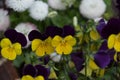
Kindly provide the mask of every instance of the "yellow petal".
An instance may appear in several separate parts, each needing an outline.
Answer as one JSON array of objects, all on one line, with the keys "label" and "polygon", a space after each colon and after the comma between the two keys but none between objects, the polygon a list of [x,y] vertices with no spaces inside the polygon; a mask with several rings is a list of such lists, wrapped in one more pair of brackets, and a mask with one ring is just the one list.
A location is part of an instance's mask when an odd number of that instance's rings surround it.
[{"label": "yellow petal", "polygon": [[51,41],[52,43],[52,38],[50,37],[46,39],[44,43],[45,43],[45,48],[44,46],[46,54],[50,54],[50,53],[54,52],[54,46],[53,48]]},{"label": "yellow petal", "polygon": [[100,72],[100,77],[103,77],[105,72],[105,69],[101,69]]},{"label": "yellow petal", "polygon": [[[90,77],[92,74],[92,69],[89,67],[87,67],[85,71],[85,68],[84,68],[79,72],[83,74]],[[85,74],[85,73],[86,73],[87,74]]]},{"label": "yellow petal", "polygon": [[114,45],[114,49],[118,52],[120,52],[120,42],[117,40],[116,40]]},{"label": "yellow petal", "polygon": [[5,39],[2,39],[0,44],[1,46],[1,48],[7,47],[11,46],[12,43],[11,42],[8,38],[3,38]]},{"label": "yellow petal", "polygon": [[61,53],[66,54],[70,54],[72,51],[72,47],[69,45],[60,45],[56,47],[56,50],[58,54],[63,54]]},{"label": "yellow petal", "polygon": [[64,49],[64,54],[70,54],[72,51],[72,47],[69,45],[64,46],[64,47],[63,51]]},{"label": "yellow petal", "polygon": [[59,45],[61,43],[62,39],[60,36],[55,36],[52,41],[52,46],[55,47]]},{"label": "yellow petal", "polygon": [[111,49],[114,47],[114,46],[116,35],[112,34],[113,35],[110,35],[108,39],[108,43],[106,44],[108,44],[108,48]]},{"label": "yellow petal", "polygon": [[49,79],[57,79],[57,76],[53,68],[51,68],[50,71]]},{"label": "yellow petal", "polygon": [[37,80],[45,80],[43,76],[38,76],[34,79]]},{"label": "yellow petal", "polygon": [[100,36],[97,31],[92,30],[91,32],[90,30],[90,35],[91,39],[96,40],[97,40],[101,37]]},{"label": "yellow petal", "polygon": [[1,55],[5,58],[9,59],[10,60],[14,60],[16,57],[16,53],[14,49],[13,48],[5,47],[7,48],[3,48],[1,51]]},{"label": "yellow petal", "polygon": [[63,46],[59,45],[56,47],[56,52],[61,55],[64,51],[63,48]]},{"label": "yellow petal", "polygon": [[114,59],[117,63],[117,51],[114,55]]},{"label": "yellow petal", "polygon": [[91,58],[89,61],[89,67],[93,70],[99,69],[99,68],[96,64]]},{"label": "yellow petal", "polygon": [[42,41],[39,39],[34,39],[32,42],[32,51],[35,51],[39,46]]},{"label": "yellow petal", "polygon": [[72,46],[74,46],[76,43],[76,39],[70,35],[71,36],[67,36],[63,39],[67,42],[66,43]]},{"label": "yellow petal", "polygon": [[36,55],[39,56],[44,56],[45,54],[45,48],[40,46],[38,46],[40,47],[36,49]]},{"label": "yellow petal", "polygon": [[34,78],[33,77],[29,75],[24,75],[26,76],[23,76],[21,80],[34,80]]},{"label": "yellow petal", "polygon": [[15,43],[14,45],[13,43],[13,48],[14,48],[17,55],[21,55],[22,52],[21,45],[20,43]]}]

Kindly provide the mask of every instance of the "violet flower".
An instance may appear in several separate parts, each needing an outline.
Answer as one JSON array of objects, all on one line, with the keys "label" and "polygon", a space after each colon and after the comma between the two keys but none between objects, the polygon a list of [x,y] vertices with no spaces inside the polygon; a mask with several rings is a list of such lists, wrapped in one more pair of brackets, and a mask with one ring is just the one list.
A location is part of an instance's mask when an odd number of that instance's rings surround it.
[{"label": "violet flower", "polygon": [[23,70],[23,75],[29,75],[33,77],[35,77],[39,76],[39,75],[44,77],[45,80],[48,80],[48,77],[50,73],[50,69],[43,67],[45,66],[37,65],[34,66],[30,64],[28,65],[26,65]]},{"label": "violet flower", "polygon": [[13,29],[10,29],[8,30],[4,33],[5,37],[10,39],[12,43],[19,42],[22,46],[22,47],[26,46],[27,42],[26,37],[21,33],[20,33]]}]

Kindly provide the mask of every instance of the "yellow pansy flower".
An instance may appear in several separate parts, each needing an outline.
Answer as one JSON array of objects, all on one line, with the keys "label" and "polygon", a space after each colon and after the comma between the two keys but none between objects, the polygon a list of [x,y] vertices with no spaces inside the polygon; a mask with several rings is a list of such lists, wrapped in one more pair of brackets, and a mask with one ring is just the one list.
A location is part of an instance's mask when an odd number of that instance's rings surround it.
[{"label": "yellow pansy flower", "polygon": [[38,76],[34,78],[33,77],[29,75],[24,75],[26,76],[23,76],[21,80],[44,80],[44,77],[42,76]]},{"label": "yellow pansy flower", "polygon": [[115,34],[111,34],[108,39],[108,48],[110,49],[114,48],[116,52],[120,52],[120,33],[116,35]]},{"label": "yellow pansy flower", "polygon": [[10,59],[8,60],[12,60],[16,59],[16,56],[21,54],[22,53],[21,44],[16,42],[17,43],[12,44],[10,40],[7,38],[5,38],[1,40],[0,45],[2,49],[1,50],[1,55],[5,58]]},{"label": "yellow pansy flower", "polygon": [[65,37],[66,38],[63,38],[57,35],[57,36],[54,37],[52,41],[52,46],[55,47],[56,52],[59,54],[70,54],[72,51],[72,45],[73,47],[76,43],[76,39],[70,35]]},{"label": "yellow pansy flower", "polygon": [[38,39],[34,39],[32,42],[32,51],[35,51],[36,55],[39,56],[44,56],[45,54],[49,54],[53,52],[54,52],[54,48],[53,48],[51,43],[52,39],[53,38],[49,37],[47,39],[43,41],[43,40]]}]

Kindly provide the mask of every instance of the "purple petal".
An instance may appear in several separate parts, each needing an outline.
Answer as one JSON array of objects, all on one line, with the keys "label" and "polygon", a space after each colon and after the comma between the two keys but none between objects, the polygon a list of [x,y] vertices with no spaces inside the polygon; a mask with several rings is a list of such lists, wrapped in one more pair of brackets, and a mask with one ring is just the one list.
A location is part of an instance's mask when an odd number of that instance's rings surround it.
[{"label": "purple petal", "polygon": [[15,31],[17,30],[9,29],[11,30],[7,30],[4,34],[6,37],[10,39],[12,43],[19,42],[23,47],[26,46],[27,42],[27,41],[26,37],[21,33]]},{"label": "purple petal", "polygon": [[104,20],[105,19],[101,19],[99,22],[99,24],[97,26],[97,30],[101,36],[102,33],[102,30],[105,26],[106,24]]},{"label": "purple petal", "polygon": [[107,43],[106,39],[103,43],[102,41],[101,47],[100,45],[99,51],[104,51],[108,50]]},{"label": "purple petal", "polygon": [[110,36],[108,35],[114,34],[118,34],[120,31],[120,19],[115,19],[113,18],[109,20],[106,26],[102,29],[101,34],[102,37],[106,39]]},{"label": "purple petal", "polygon": [[81,53],[72,53],[71,56],[72,61],[73,61],[78,72],[82,70],[84,66],[83,65],[84,61],[83,54]]},{"label": "purple petal", "polygon": [[71,79],[72,80],[77,80],[77,75],[76,75],[73,73],[69,73],[69,75]]},{"label": "purple petal", "polygon": [[26,65],[23,70],[23,75],[30,75],[34,77],[36,76],[37,72],[37,71],[33,65],[29,64],[30,65]]},{"label": "purple petal", "polygon": [[45,56],[44,59],[44,63],[45,65],[49,62],[50,58],[50,56]]},{"label": "purple petal", "polygon": [[34,40],[35,39],[39,39],[44,40],[49,37],[45,34],[42,34],[38,31],[34,30],[30,32],[28,36],[30,41]]},{"label": "purple petal", "polygon": [[75,35],[75,31],[73,27],[71,26],[70,26],[67,25],[63,27],[63,37],[70,35],[74,36]]},{"label": "purple petal", "polygon": [[47,34],[49,36],[54,37],[56,35],[61,35],[63,32],[62,28],[59,28],[55,26],[48,26],[46,29],[45,34]]},{"label": "purple petal", "polygon": [[5,37],[9,38],[13,44],[15,42],[17,35],[17,34],[16,30],[11,29],[9,30],[8,30],[4,33]]},{"label": "purple petal", "polygon": [[94,59],[95,63],[101,68],[105,68],[110,62],[110,58],[109,54],[107,54],[104,52],[99,52],[95,54]]},{"label": "purple petal", "polygon": [[41,39],[39,38],[43,35],[38,31],[34,30],[30,32],[28,36],[29,40],[31,41],[35,39]]},{"label": "purple petal", "polygon": [[18,32],[17,37],[15,41],[20,43],[23,47],[26,46],[27,42],[27,40],[25,36],[21,33],[19,33]]},{"label": "purple petal", "polygon": [[37,70],[37,76],[40,75],[44,76],[45,80],[47,80],[50,73],[50,69],[44,67],[40,65],[36,65],[35,67]]}]

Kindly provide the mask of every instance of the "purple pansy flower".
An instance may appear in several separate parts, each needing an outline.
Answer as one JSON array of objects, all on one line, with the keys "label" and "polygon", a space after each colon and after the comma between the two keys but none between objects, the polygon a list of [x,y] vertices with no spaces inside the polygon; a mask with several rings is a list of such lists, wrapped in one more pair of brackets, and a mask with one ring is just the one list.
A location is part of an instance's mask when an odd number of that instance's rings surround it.
[{"label": "purple pansy flower", "polygon": [[82,70],[84,66],[83,64],[85,61],[83,57],[83,53],[82,52],[78,52],[76,53],[72,53],[71,56],[72,61],[73,61],[78,72]]},{"label": "purple pansy flower", "polygon": [[46,32],[45,33],[49,36],[54,37],[56,35],[60,35],[58,36],[64,37],[70,35],[74,36],[75,35],[75,31],[73,27],[68,25],[66,25],[62,28],[60,28],[56,26],[50,26],[46,28]]},{"label": "purple pansy flower", "polygon": [[97,65],[101,68],[105,68],[110,62],[110,55],[102,51],[101,52],[97,52],[94,56],[94,60]]},{"label": "purple pansy flower", "polygon": [[77,75],[74,73],[70,72],[69,75],[71,80],[77,80]]},{"label": "purple pansy flower", "polygon": [[94,56],[94,60],[97,65],[101,68],[103,68],[107,67],[110,63],[111,60],[110,53],[108,52],[112,51],[108,49],[107,45],[107,41],[105,40],[101,45],[98,51]]},{"label": "purple pansy flower", "polygon": [[112,18],[112,20],[111,18],[105,26],[104,22],[100,22],[99,26],[97,26],[97,29],[103,39],[107,39],[111,34],[118,34],[120,31],[120,19],[118,19]]},{"label": "purple pansy flower", "polygon": [[23,70],[23,75],[31,75],[33,77],[39,76],[40,75],[44,77],[46,79],[44,80],[48,80],[48,77],[50,73],[50,69],[43,67],[45,66],[38,65],[32,66],[34,65],[29,64],[25,66]]},{"label": "purple pansy flower", "polygon": [[45,31],[45,33],[43,33],[43,34],[38,31],[35,30],[31,31],[29,35],[28,36],[30,41],[32,41],[34,39],[39,39],[44,40],[49,37],[49,36],[53,38],[54,36],[58,35],[62,37],[64,37],[68,35],[70,35],[74,36],[75,34],[74,28],[71,26],[66,26],[68,25],[64,26],[63,28],[60,28],[56,26],[48,26]]},{"label": "purple pansy flower", "polygon": [[26,46],[27,42],[27,40],[25,36],[21,33],[20,33],[13,29],[10,29],[8,30],[4,33],[5,37],[9,38],[10,39],[12,43],[19,42],[23,47]]}]

